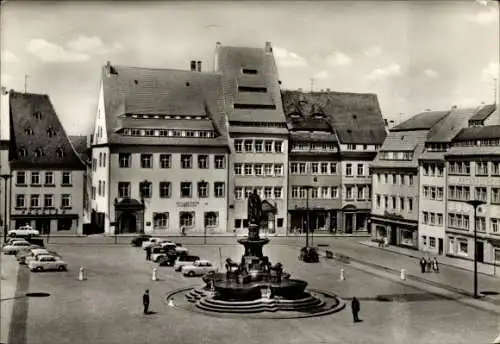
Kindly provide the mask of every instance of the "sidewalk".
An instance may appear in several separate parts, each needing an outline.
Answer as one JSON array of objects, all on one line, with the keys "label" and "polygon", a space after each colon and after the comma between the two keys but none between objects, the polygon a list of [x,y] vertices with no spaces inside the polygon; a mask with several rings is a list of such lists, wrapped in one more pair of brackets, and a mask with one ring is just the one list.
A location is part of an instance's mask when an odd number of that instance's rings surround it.
[{"label": "sidewalk", "polygon": [[0,343],[8,343],[8,338],[11,320],[13,306],[15,301],[16,288],[17,280],[17,272],[19,265],[12,256],[6,256],[2,254],[0,258],[1,278],[0,284],[1,286],[1,299],[0,303],[1,314],[0,325],[1,329],[0,334]]},{"label": "sidewalk", "polygon": [[[426,252],[417,251],[396,246],[387,246],[379,247],[378,243],[370,241],[362,241],[358,243],[363,245],[404,255],[414,258],[419,259],[422,257],[429,257],[429,254]],[[473,261],[472,261],[444,256],[436,256],[440,265],[444,265],[466,270],[473,271]],[[491,265],[480,263],[478,263],[478,272],[485,275],[499,277],[500,271],[500,267],[494,268],[496,267]]]}]

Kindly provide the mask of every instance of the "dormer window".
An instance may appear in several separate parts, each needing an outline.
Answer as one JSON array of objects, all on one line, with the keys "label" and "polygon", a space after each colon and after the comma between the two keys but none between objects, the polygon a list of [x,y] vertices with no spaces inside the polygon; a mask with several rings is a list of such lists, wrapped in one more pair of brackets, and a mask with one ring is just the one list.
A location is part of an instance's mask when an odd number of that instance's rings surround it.
[{"label": "dormer window", "polygon": [[64,155],[64,151],[63,149],[59,147],[59,148],[56,149],[56,156],[59,158],[63,158],[65,154]]},{"label": "dormer window", "polygon": [[254,74],[252,75],[258,74],[258,71],[256,69],[244,68],[242,70],[243,74]]},{"label": "dormer window", "polygon": [[313,118],[324,118],[325,116],[324,114],[320,113],[314,113],[313,116]]},{"label": "dormer window", "polygon": [[48,136],[51,137],[55,136],[56,134],[56,132],[54,128],[48,128],[47,131]]},{"label": "dormer window", "polygon": [[40,120],[42,117],[42,115],[40,111],[35,111],[33,114],[33,118],[38,119],[36,120]]},{"label": "dormer window", "polygon": [[18,152],[20,158],[22,158],[26,157],[27,153],[27,150],[24,148],[20,148]]},{"label": "dormer window", "polygon": [[293,118],[300,118],[302,117],[301,113],[297,112],[294,112],[290,114],[290,117]]},{"label": "dormer window", "polygon": [[33,129],[29,127],[25,129],[25,134],[30,136],[34,134]]},{"label": "dormer window", "polygon": [[39,158],[43,156],[43,152],[42,148],[36,148],[34,152],[35,158]]}]

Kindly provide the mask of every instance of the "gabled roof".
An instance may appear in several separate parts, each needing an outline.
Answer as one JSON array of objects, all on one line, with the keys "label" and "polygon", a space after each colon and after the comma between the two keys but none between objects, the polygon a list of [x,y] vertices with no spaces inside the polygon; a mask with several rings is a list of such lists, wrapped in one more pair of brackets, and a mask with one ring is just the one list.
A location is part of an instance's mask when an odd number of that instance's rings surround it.
[{"label": "gabled roof", "polygon": [[432,129],[435,125],[450,113],[450,111],[425,111],[427,112],[420,113],[414,116],[400,124],[389,130],[392,131],[397,131],[420,130],[428,130]]},{"label": "gabled roof", "polygon": [[[9,97],[10,97],[11,148],[10,161],[13,168],[61,168],[84,169],[85,164],[75,150],[58,117],[48,95],[42,94],[22,93],[10,91]],[[21,149],[25,152],[25,156],[19,155]],[[37,150],[41,153],[37,158],[36,153]]]},{"label": "gabled roof", "polygon": [[307,93],[299,91],[292,91],[288,90],[282,92],[285,111],[288,117],[299,108],[305,116],[312,115],[316,112],[324,113],[327,123],[334,129],[340,142],[346,144],[382,144],[386,136],[385,126],[376,95],[372,94],[345,93],[339,92],[317,92]]},{"label": "gabled roof", "polygon": [[494,112],[496,108],[496,104],[488,104],[483,106],[477,111],[477,113],[469,119],[472,121],[482,121],[486,119]]},{"label": "gabled roof", "polygon": [[500,125],[492,125],[488,126],[465,128],[463,129],[454,137],[453,142],[462,141],[474,140],[489,139],[500,139]]},{"label": "gabled roof", "polygon": [[[229,122],[263,122],[286,123],[282,110],[278,74],[270,43],[264,48],[225,46],[218,44],[215,51],[216,71],[222,73],[223,77],[224,98],[229,110]],[[264,92],[261,90],[252,92],[251,89],[256,87],[264,88]],[[245,70],[252,70],[252,74],[244,73]]]},{"label": "gabled roof", "polygon": [[[397,132],[390,131],[376,157],[373,161],[371,165],[373,167],[385,168],[412,167],[410,168],[418,167],[418,160],[424,149],[427,136],[429,130],[411,130],[407,131],[395,131]],[[387,160],[381,159],[381,154],[387,151],[409,151],[413,152],[412,160]]]},{"label": "gabled roof", "polygon": [[461,109],[455,108],[450,111],[449,115],[444,118],[431,128],[428,135],[427,142],[440,143],[446,143],[451,141],[461,129],[467,127],[469,119],[475,115],[477,111],[477,108],[467,108]]},{"label": "gabled roof", "polygon": [[[120,66],[113,66],[109,64],[103,67],[102,80],[108,137],[109,143],[132,144],[150,143],[161,144],[183,145],[193,140],[169,137],[128,137],[115,133],[120,128],[137,128],[139,123],[144,128],[164,128],[182,122],[182,128],[189,129],[192,124],[195,131],[201,121],[185,117],[200,117],[208,119],[211,126],[219,135],[215,138],[199,140],[210,145],[227,145],[222,87],[222,75],[214,73],[178,70]],[[124,117],[124,114],[182,116],[176,121],[154,119],[138,120],[128,117]]]}]

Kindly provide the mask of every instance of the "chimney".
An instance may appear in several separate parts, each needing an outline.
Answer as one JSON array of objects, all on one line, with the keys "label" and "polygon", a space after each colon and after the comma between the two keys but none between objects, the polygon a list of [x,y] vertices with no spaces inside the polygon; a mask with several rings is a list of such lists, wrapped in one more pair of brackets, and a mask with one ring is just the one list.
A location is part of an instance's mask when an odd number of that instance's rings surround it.
[{"label": "chimney", "polygon": [[272,47],[271,42],[266,42],[265,45],[265,53],[267,54],[272,53]]},{"label": "chimney", "polygon": [[303,89],[302,88],[298,88],[298,92],[303,92]]},{"label": "chimney", "polygon": [[214,54],[213,67],[213,71],[217,72],[219,69],[219,58],[218,60],[219,49],[221,46],[222,45],[221,42],[217,41],[216,44],[216,46]]},{"label": "chimney", "polygon": [[195,70],[196,72],[197,64],[195,60],[191,60],[190,63],[190,71],[194,72]]},{"label": "chimney", "polygon": [[107,61],[105,67],[106,76],[110,76],[111,72],[111,65],[110,61]]},{"label": "chimney", "polygon": [[197,71],[200,72],[202,71],[202,61],[197,61]]}]

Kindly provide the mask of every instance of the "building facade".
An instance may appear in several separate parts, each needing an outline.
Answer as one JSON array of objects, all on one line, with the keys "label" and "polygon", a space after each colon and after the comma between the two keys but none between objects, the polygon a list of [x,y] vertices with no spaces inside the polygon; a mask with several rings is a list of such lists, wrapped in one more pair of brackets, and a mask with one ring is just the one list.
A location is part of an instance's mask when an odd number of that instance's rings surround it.
[{"label": "building facade", "polygon": [[215,72],[222,74],[226,121],[230,138],[229,173],[229,228],[237,233],[241,232],[248,227],[247,216],[247,198],[255,189],[263,201],[264,216],[261,226],[270,233],[286,233],[288,226],[287,214],[288,156],[288,131],[282,106],[278,75],[271,44],[267,42],[264,48],[254,48],[223,46],[218,42],[215,51]]},{"label": "building facade", "polygon": [[9,161],[12,177],[10,227],[15,228],[27,224],[38,230],[43,234],[82,234],[83,212],[85,163],[74,147],[63,128],[48,96],[40,94],[21,93],[10,91],[9,96],[9,105],[11,133]]},{"label": "building facade", "polygon": [[[472,260],[476,249],[478,261],[490,264],[500,264],[500,125],[490,126],[468,128],[461,130],[453,140],[452,147],[445,157],[447,166],[447,189],[448,197],[447,206],[445,247],[446,255]],[[474,208],[466,202],[470,200],[481,200],[485,204],[478,207],[476,221],[474,221]],[[474,249],[474,229],[477,233],[478,239]]]}]

